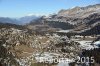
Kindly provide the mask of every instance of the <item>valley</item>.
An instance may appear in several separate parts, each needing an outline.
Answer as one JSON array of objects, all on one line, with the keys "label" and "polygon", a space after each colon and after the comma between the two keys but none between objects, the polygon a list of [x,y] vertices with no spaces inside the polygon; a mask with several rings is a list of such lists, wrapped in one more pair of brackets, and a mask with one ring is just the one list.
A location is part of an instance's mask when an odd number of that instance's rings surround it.
[{"label": "valley", "polygon": [[[33,19],[28,23],[20,25],[11,23],[3,23],[6,21],[1,20],[0,23],[0,64],[3,66],[100,66],[100,4],[95,4],[97,5],[92,5],[84,7],[76,7],[71,9],[63,10],[59,11],[58,14],[54,14],[48,17],[44,16],[34,19]],[[3,19],[5,20],[4,17]],[[80,61],[79,63],[77,62]],[[82,58],[84,59],[81,59]]]}]

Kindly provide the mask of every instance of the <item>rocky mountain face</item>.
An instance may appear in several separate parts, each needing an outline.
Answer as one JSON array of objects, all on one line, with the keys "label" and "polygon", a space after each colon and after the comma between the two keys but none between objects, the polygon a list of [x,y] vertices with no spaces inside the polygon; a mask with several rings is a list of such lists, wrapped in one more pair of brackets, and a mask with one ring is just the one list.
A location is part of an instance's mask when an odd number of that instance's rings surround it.
[{"label": "rocky mountain face", "polygon": [[[74,32],[86,35],[96,34],[100,34],[99,30],[100,28],[99,26],[100,22],[100,14],[99,13],[96,13],[92,14],[85,18],[81,20],[80,24],[75,25],[78,26],[72,31]],[[76,20],[76,22],[77,22],[77,21]]]},{"label": "rocky mountain face", "polygon": [[[19,63],[22,56],[23,57],[28,56],[26,55],[28,52],[27,51],[29,50],[29,53],[32,52],[33,50],[34,49],[30,47],[30,49],[29,46],[32,42],[29,41],[33,40],[33,37],[30,36],[32,35],[26,32],[28,31],[22,30],[21,30],[13,28],[1,28],[0,31],[0,48],[1,52],[0,53],[1,53],[0,58],[0,63],[4,66],[11,66],[16,65],[14,66],[18,66],[21,64]],[[26,41],[30,38],[32,40],[28,41]],[[29,55],[31,54],[28,54],[29,57]],[[25,51],[26,53],[24,53]],[[26,66],[28,66],[27,64]]]},{"label": "rocky mountain face", "polygon": [[[52,53],[49,55],[53,57],[51,58],[55,58],[61,56],[61,53],[67,53],[68,53],[66,57],[66,58],[70,58],[68,57],[72,58],[78,56],[79,52],[81,52],[81,47],[79,48],[79,43],[72,41],[70,41],[67,37],[67,36],[65,37],[56,35],[56,34],[52,36],[50,35],[46,35],[44,36],[40,35],[36,35],[35,32],[30,33],[28,30],[29,29],[22,28],[24,29],[20,29],[13,27],[9,26],[11,27],[7,28],[1,27],[0,32],[0,63],[4,66],[29,66],[33,65],[34,66],[34,63],[37,63],[37,59],[38,61],[37,57],[40,58],[44,56],[45,52],[47,52]],[[62,58],[64,55],[62,54]],[[79,49],[77,49],[78,47]],[[67,50],[69,51],[66,51]],[[72,53],[69,53],[70,52]],[[49,59],[49,56],[48,57]]]},{"label": "rocky mountain face", "polygon": [[[62,10],[57,13],[59,14],[52,15],[46,18],[47,17],[42,17],[44,18],[40,19],[39,23],[37,20],[35,23],[32,24],[35,25],[35,24],[38,25],[36,28],[40,27],[41,28],[40,26],[44,26],[45,25],[49,27],[46,29],[51,29],[52,28],[56,30],[54,31],[63,30],[67,30],[71,29],[72,31],[70,32],[74,33],[87,35],[91,34],[87,31],[91,31],[90,32],[94,30],[94,29],[98,29],[95,31],[91,33],[94,34],[100,34],[99,29],[99,27],[96,27],[99,25],[100,21],[100,4],[95,4],[97,5],[92,5],[84,7],[77,7],[70,9],[66,10]],[[32,23],[31,21],[30,25]],[[45,29],[47,28],[45,27],[44,27]],[[32,28],[32,25],[31,26]]]},{"label": "rocky mountain face", "polygon": [[83,18],[87,17],[92,14],[95,13],[100,13],[100,4],[95,4],[97,5],[92,5],[84,7],[76,7],[71,9],[65,10],[63,10],[59,11],[58,16],[70,17]]}]

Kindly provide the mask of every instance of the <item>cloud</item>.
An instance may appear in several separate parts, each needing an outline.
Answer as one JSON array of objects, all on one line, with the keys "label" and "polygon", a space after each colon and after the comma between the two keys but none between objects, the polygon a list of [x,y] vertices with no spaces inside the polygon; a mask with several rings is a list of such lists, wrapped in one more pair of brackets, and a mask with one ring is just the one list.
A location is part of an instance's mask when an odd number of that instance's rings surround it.
[{"label": "cloud", "polygon": [[34,16],[32,15],[37,16],[41,16],[41,14],[35,14],[37,13],[33,14],[35,13],[30,13],[26,15],[29,16]]},{"label": "cloud", "polygon": [[27,16],[31,16],[35,14],[31,13],[29,14],[27,14]]},{"label": "cloud", "polygon": [[32,15],[37,16],[44,16],[42,15],[48,16],[50,14],[42,13],[30,13],[25,16],[34,16]]}]

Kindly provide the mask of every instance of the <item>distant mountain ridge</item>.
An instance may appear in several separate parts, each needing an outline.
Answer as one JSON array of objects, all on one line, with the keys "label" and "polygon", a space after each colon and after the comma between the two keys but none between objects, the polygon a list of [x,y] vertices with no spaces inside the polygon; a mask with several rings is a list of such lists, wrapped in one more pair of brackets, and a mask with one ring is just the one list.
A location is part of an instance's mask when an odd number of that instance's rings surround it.
[{"label": "distant mountain ridge", "polygon": [[30,15],[32,16],[26,16],[19,18],[19,21],[23,23],[21,24],[25,24],[31,22],[32,20],[40,18],[40,16]]},{"label": "distant mountain ridge", "polygon": [[30,16],[26,16],[19,18],[15,19],[17,18],[4,17],[0,17],[0,22],[3,23],[9,23],[16,24],[23,25],[30,22],[31,21],[35,19],[39,18],[39,16],[32,15]]},{"label": "distant mountain ridge", "polygon": [[15,24],[19,24],[19,21],[16,19],[11,18],[7,17],[0,17],[0,22],[3,23],[10,23]]}]

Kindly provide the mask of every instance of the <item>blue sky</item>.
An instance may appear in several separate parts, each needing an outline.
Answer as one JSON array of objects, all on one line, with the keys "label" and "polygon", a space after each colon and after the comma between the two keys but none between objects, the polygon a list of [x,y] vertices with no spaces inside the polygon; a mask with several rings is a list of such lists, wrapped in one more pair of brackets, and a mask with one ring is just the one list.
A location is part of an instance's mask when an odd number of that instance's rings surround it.
[{"label": "blue sky", "polygon": [[56,13],[60,10],[62,9],[66,9],[71,8],[77,6],[85,6],[95,4],[99,4],[100,3],[99,0],[0,0],[0,16],[5,17],[21,17],[26,15],[30,15],[34,14],[35,15],[48,15],[49,14]]}]

